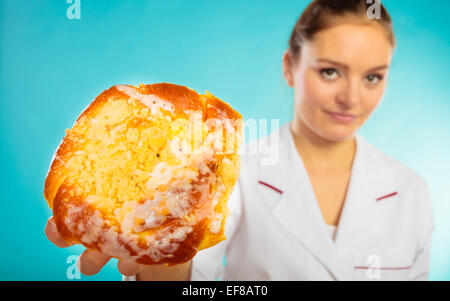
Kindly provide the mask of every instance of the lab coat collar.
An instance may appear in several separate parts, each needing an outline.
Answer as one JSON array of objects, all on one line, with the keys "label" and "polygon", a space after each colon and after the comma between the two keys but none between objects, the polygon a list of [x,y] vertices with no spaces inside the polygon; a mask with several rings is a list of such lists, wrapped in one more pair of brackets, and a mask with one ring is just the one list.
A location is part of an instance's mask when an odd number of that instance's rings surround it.
[{"label": "lab coat collar", "polygon": [[[374,221],[373,208],[378,191],[374,187],[376,183],[389,190],[383,183],[378,183],[382,178],[378,174],[382,168],[381,163],[375,156],[371,155],[371,147],[368,143],[360,134],[356,134],[356,152],[353,163],[351,176],[347,194],[334,242],[331,238],[323,218],[307,173],[302,160],[296,149],[290,129],[290,122],[280,128],[279,132],[272,134],[271,143],[266,143],[265,152],[279,151],[279,158],[274,165],[259,164],[258,175],[259,184],[257,189],[271,208],[275,217],[297,241],[311,252],[337,280],[350,280],[354,269],[351,254],[353,249],[369,230]],[[268,193],[267,188],[272,189],[273,193]],[[278,143],[274,143],[278,139],[275,135],[279,135]],[[386,178],[385,185],[390,180]]]}]

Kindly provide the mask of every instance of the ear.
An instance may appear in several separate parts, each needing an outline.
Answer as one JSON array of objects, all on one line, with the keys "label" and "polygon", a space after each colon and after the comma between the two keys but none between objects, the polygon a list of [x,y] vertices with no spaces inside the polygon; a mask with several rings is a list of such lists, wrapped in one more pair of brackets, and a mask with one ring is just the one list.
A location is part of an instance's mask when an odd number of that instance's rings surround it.
[{"label": "ear", "polygon": [[283,55],[282,60],[283,75],[287,83],[290,87],[293,87],[294,85],[292,69],[293,65],[293,60],[291,55],[289,51],[287,50],[286,50]]}]

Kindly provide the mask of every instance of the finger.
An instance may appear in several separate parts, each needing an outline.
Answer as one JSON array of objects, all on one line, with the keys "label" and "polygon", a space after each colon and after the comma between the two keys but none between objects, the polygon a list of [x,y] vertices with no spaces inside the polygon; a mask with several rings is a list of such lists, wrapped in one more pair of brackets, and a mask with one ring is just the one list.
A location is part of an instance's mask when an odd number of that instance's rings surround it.
[{"label": "finger", "polygon": [[138,275],[138,280],[143,281],[186,281],[190,280],[191,274],[190,270],[191,268],[191,261],[187,262],[170,266],[164,264],[150,265],[143,266],[142,269]]},{"label": "finger", "polygon": [[53,216],[48,219],[45,229],[45,234],[50,241],[57,246],[63,248],[70,246],[63,238],[58,231],[54,220]]},{"label": "finger", "polygon": [[85,275],[93,275],[98,273],[109,260],[111,257],[99,252],[87,249],[79,256],[77,262],[77,266],[80,272]]},{"label": "finger", "polygon": [[136,274],[142,269],[142,265],[139,264],[134,261],[131,260],[119,259],[118,264],[118,269],[120,273],[126,276],[131,276]]}]

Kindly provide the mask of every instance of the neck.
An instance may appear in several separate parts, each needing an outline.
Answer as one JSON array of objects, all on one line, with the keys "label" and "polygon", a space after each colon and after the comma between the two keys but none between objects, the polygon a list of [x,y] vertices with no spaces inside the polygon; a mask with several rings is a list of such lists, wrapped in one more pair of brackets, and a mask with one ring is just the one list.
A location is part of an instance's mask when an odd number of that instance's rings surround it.
[{"label": "neck", "polygon": [[297,150],[305,165],[308,169],[323,170],[338,169],[351,170],[354,155],[356,151],[356,142],[354,138],[339,142],[327,140],[311,131],[302,121],[296,121],[294,118],[290,128],[295,144]]}]

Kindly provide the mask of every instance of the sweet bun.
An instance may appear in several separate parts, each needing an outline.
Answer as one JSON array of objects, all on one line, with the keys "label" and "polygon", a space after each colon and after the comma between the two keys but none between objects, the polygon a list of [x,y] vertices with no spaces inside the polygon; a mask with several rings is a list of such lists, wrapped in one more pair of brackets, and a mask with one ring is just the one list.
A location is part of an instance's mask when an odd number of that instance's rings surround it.
[{"label": "sweet bun", "polygon": [[71,244],[81,243],[89,249],[96,250],[116,258],[130,259],[142,264],[178,264],[188,261],[200,250],[211,247],[227,238],[224,234],[225,222],[230,213],[226,203],[240,173],[240,159],[239,150],[243,136],[243,117],[229,105],[211,94],[201,95],[186,87],[167,83],[135,86],[116,85],[100,94],[79,116],[72,129],[68,129],[54,156],[45,182],[44,196],[52,210],[57,228],[64,239]]}]

